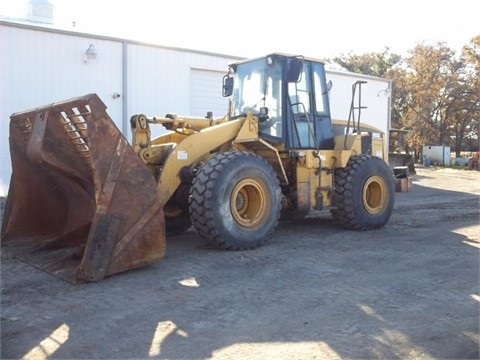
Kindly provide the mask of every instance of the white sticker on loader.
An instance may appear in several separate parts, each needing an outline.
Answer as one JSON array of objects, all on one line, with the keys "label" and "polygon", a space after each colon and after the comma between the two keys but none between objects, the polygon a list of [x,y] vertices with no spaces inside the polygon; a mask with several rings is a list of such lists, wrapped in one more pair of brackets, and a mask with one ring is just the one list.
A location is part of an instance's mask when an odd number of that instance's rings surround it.
[{"label": "white sticker on loader", "polygon": [[188,153],[186,151],[182,150],[181,150],[177,152],[177,159],[180,160],[187,160],[188,158]]}]

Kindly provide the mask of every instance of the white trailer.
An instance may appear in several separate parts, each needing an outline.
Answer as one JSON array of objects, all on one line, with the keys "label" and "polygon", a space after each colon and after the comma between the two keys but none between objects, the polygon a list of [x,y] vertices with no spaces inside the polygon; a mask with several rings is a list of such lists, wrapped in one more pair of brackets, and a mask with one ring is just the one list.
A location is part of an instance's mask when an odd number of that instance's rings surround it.
[{"label": "white trailer", "polygon": [[[378,130],[376,136],[382,136],[384,140],[384,145],[383,154],[372,154],[382,157],[388,162],[389,135],[391,120],[391,98],[392,80],[349,72],[345,72],[326,70],[327,81],[332,81],[332,87],[329,94],[332,120],[339,122],[343,122],[354,116],[356,121],[360,118],[360,126],[365,125]],[[353,86],[358,82],[363,83],[357,86],[352,103]],[[350,113],[352,106],[355,108],[353,114]]]},{"label": "white trailer", "polygon": [[446,146],[427,146],[423,146],[422,154],[424,165],[428,166],[431,165],[450,165],[451,152],[450,147]]}]

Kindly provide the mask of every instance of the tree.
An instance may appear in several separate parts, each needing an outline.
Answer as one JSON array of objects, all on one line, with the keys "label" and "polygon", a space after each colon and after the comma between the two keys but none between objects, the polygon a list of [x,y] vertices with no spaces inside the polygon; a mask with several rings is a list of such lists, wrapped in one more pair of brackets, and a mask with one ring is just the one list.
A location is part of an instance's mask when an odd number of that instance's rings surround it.
[{"label": "tree", "polygon": [[479,104],[478,71],[479,67],[478,54],[472,44],[466,51],[467,56],[458,58],[454,52],[443,43],[439,42],[434,45],[419,44],[409,52],[409,56],[398,66],[387,72],[387,76],[394,80],[394,90],[392,96],[393,107],[392,116],[392,124],[401,129],[413,129],[413,135],[410,139],[410,145],[418,149],[427,144],[436,145],[453,146],[458,157],[464,145],[463,139],[469,137],[478,139],[478,131],[472,133],[471,129],[478,129],[478,110]]},{"label": "tree", "polygon": [[438,43],[437,46],[425,45],[418,45],[410,52],[411,56],[405,60],[405,67],[403,86],[405,86],[404,90],[408,95],[401,114],[401,123],[402,127],[413,129],[416,135],[414,141],[419,143],[411,145],[418,146],[422,144],[437,144],[443,142],[448,128],[451,125],[446,115],[449,100],[450,85],[456,81],[455,77],[450,70],[450,66],[454,53],[442,43]]},{"label": "tree", "polygon": [[464,47],[460,56],[442,42],[438,42],[432,45],[420,44],[413,48],[404,60],[398,55],[390,53],[387,47],[382,53],[368,53],[361,55],[351,54],[328,60],[337,64],[348,71],[393,79],[392,100],[391,129],[412,130],[407,144],[418,152],[425,145],[441,145],[453,147],[458,157],[464,149],[479,150],[480,88],[480,35],[477,35]]},{"label": "tree", "polygon": [[401,59],[400,55],[390,53],[389,47],[386,47],[384,51],[379,53],[367,53],[360,55],[349,54],[347,55],[342,55],[329,60],[329,62],[333,62],[339,65],[348,71],[361,74],[379,77],[384,77],[388,70],[398,63]]},{"label": "tree", "polygon": [[480,34],[471,39],[470,43],[464,46],[462,50],[462,60],[465,65],[465,73],[463,77],[463,100],[460,111],[456,113],[457,119],[457,123],[456,144],[455,148],[457,153],[463,147],[471,151],[478,151],[480,148],[479,138],[480,126]]}]

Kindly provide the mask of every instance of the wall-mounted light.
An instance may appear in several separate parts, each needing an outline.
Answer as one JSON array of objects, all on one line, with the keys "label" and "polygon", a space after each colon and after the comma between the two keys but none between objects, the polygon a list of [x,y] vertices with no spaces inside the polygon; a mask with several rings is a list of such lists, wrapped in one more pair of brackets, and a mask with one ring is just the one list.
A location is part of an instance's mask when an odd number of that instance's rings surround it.
[{"label": "wall-mounted light", "polygon": [[389,84],[386,89],[382,90],[381,90],[377,93],[377,97],[380,97],[378,96],[382,95],[386,97],[389,97],[391,95],[391,91],[390,84]]},{"label": "wall-mounted light", "polygon": [[90,44],[88,48],[87,48],[85,52],[84,63],[87,64],[89,60],[96,60],[97,56],[97,53],[94,45],[92,44]]}]

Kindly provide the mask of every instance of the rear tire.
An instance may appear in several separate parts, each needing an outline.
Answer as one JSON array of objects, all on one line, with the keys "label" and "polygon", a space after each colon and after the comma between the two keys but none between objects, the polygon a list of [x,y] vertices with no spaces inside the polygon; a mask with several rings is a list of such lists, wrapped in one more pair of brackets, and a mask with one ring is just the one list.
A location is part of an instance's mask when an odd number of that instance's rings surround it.
[{"label": "rear tire", "polygon": [[192,184],[189,200],[190,217],[195,229],[205,240],[222,249],[239,250],[256,248],[266,243],[277,227],[281,208],[281,190],[277,176],[270,164],[262,158],[255,154],[246,152],[226,152],[214,156],[200,168]]},{"label": "rear tire", "polygon": [[331,212],[336,223],[345,228],[357,230],[368,230],[380,228],[388,222],[393,210],[395,192],[393,175],[387,164],[380,158],[363,154],[352,156],[349,160],[345,168],[337,170],[335,176],[335,193],[334,204],[337,206]]}]

